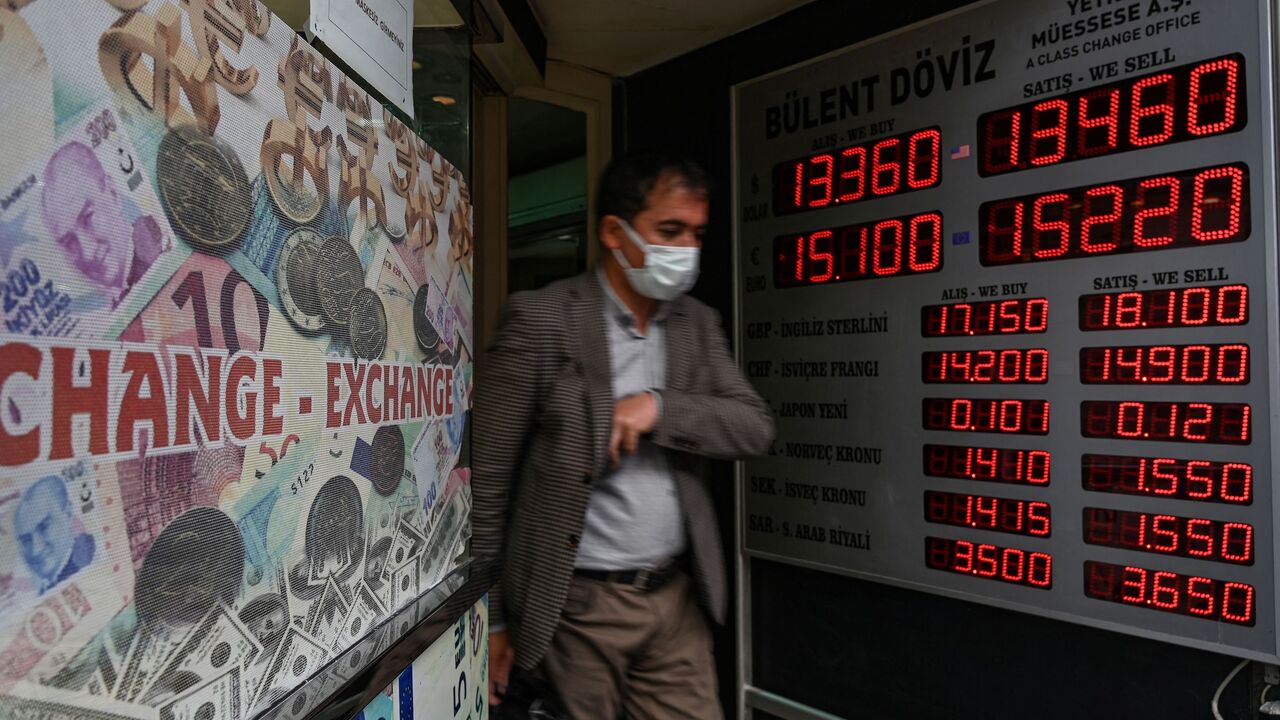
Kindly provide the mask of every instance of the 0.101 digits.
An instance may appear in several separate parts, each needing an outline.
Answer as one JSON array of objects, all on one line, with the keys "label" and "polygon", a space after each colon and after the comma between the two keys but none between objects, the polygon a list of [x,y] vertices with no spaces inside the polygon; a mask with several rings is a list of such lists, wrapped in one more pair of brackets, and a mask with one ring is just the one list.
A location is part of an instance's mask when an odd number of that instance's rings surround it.
[{"label": "0.101 digits", "polygon": [[782,288],[844,282],[939,271],[942,266],[942,215],[936,211],[796,235],[781,236],[774,239],[774,273],[775,287]]},{"label": "0.101 digits", "polygon": [[1248,286],[1240,284],[1135,292],[1084,295],[1079,298],[1079,325],[1081,330],[1087,331],[1240,325],[1248,323]]},{"label": "0.101 digits", "polygon": [[1250,235],[1248,169],[1239,163],[990,201],[980,206],[980,262],[986,266],[1067,259],[1245,241]]},{"label": "0.101 digits", "polygon": [[1049,422],[1049,401],[1043,400],[973,398],[923,398],[923,428],[928,430],[1043,435],[1048,434]]},{"label": "0.101 digits", "polygon": [[1103,347],[1087,347],[1080,350],[1080,382],[1088,384],[1247,384],[1250,378],[1249,367],[1249,346],[1241,343],[1226,344],[1209,344]]},{"label": "0.101 digits", "polygon": [[1082,401],[1081,406],[1081,429],[1083,437],[1137,440],[1237,444],[1249,444],[1251,440],[1250,405],[1235,403],[1117,401]]},{"label": "0.101 digits", "polygon": [[982,177],[1234,132],[1243,128],[1247,123],[1244,57],[1234,54],[984,114],[978,120],[979,171]]},{"label": "0.101 digits", "polygon": [[989,544],[925,536],[925,563],[928,568],[1037,588],[1047,589],[1052,587],[1052,558],[1051,554]]},{"label": "0.101 digits", "polygon": [[1047,327],[1049,302],[1044,298],[1017,299],[923,306],[921,314],[922,320],[922,333],[923,337],[976,336],[1007,334],[1044,333]]},{"label": "0.101 digits", "polygon": [[1090,507],[1084,507],[1083,512],[1084,541],[1089,544],[1247,565],[1254,563],[1254,530],[1252,525],[1239,522],[1226,522],[1208,519]]},{"label": "0.101 digits", "polygon": [[1021,349],[944,351],[930,351],[922,354],[922,380],[926,383],[966,383],[1035,384],[1047,382],[1048,368],[1048,352],[1045,348]]},{"label": "0.101 digits", "polygon": [[1087,560],[1084,565],[1084,592],[1087,597],[1139,607],[1145,607],[1190,616],[1248,626],[1255,625],[1255,589],[1248,584],[1131,566],[1124,566]]},{"label": "0.101 digits", "polygon": [[926,476],[1015,484],[1046,485],[1050,483],[1051,455],[1049,451],[931,444],[923,446],[924,472]]},{"label": "0.101 digits", "polygon": [[940,153],[941,135],[937,126],[780,163],[773,168],[774,197],[773,204],[775,216],[845,204],[938,186],[941,179]]},{"label": "0.101 digits", "polygon": [[1093,491],[1245,505],[1252,503],[1252,466],[1246,463],[1183,459],[1086,454],[1082,456],[1082,482],[1084,489]]},{"label": "0.101 digits", "polygon": [[924,492],[924,517],[927,522],[1039,537],[1048,537],[1051,533],[1051,508],[1047,502],[934,491]]}]

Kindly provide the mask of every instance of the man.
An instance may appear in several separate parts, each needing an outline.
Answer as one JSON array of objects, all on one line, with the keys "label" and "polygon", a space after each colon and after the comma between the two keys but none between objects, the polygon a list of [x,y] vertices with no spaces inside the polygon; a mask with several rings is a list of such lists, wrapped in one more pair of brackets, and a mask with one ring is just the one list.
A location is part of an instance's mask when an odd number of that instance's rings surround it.
[{"label": "man", "polygon": [[43,594],[91,563],[95,552],[94,538],[83,532],[77,532],[70,498],[62,477],[52,474],[40,479],[25,491],[15,511],[14,528],[23,561],[39,583],[38,594]]},{"label": "man", "polygon": [[42,211],[46,226],[53,239],[63,250],[72,267],[85,278],[101,287],[114,306],[122,299],[164,250],[163,230],[153,217],[143,214],[132,224],[128,219],[114,184],[93,150],[81,142],[70,142],[54,153],[45,169]]},{"label": "man", "polygon": [[598,199],[599,235],[605,251],[600,266],[581,276],[511,298],[475,388],[473,472],[475,555],[501,558],[501,578],[490,596],[491,703],[500,703],[513,664],[551,680],[573,718],[720,718],[707,616],[723,623],[727,595],[724,560],[707,480],[708,458],[729,459],[766,452],[774,427],[765,404],[744,379],[729,353],[717,313],[683,294],[694,284],[708,211],[706,178],[696,165],[676,157],[652,154],[622,158],[605,170]]}]

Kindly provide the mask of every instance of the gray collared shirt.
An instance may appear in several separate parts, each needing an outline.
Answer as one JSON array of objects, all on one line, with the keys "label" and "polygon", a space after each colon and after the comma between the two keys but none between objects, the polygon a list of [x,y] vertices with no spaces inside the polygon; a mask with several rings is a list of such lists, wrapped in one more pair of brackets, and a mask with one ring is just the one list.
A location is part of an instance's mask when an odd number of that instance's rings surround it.
[{"label": "gray collared shirt", "polygon": [[[593,487],[576,563],[578,568],[603,570],[628,570],[652,567],[683,552],[688,544],[682,508],[666,451],[643,436],[634,455],[623,455],[619,468],[610,467]],[[651,390],[663,390],[666,378],[665,326],[670,304],[662,302],[643,335],[637,330],[634,316],[615,294],[602,270],[597,270],[599,281],[607,298],[604,304],[612,372],[613,398],[617,400]]]}]

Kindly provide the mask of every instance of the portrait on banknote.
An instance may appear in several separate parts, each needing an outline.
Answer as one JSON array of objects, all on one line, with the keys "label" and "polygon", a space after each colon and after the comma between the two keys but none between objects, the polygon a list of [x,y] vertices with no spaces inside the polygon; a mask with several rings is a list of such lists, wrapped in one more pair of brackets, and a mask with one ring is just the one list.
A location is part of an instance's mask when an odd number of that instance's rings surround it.
[{"label": "portrait on banknote", "polygon": [[390,618],[441,582],[466,556],[471,501],[463,442],[470,413],[473,215],[463,173],[416,134],[411,122],[383,105],[254,0],[26,0],[0,4],[0,83],[12,100],[0,108],[6,141],[0,148],[0,717],[237,720],[259,716],[373,632],[395,641]]}]

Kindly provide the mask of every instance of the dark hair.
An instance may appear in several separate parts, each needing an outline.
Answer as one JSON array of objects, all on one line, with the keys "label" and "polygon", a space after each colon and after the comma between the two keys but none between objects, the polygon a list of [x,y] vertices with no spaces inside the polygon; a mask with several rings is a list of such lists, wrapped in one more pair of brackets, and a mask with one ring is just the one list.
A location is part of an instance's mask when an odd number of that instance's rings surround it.
[{"label": "dark hair", "polygon": [[597,199],[597,222],[606,215],[615,215],[629,222],[647,207],[647,198],[660,179],[667,175],[672,176],[685,188],[695,192],[709,193],[709,180],[704,170],[693,160],[670,151],[647,151],[624,155],[611,161],[602,174]]}]

